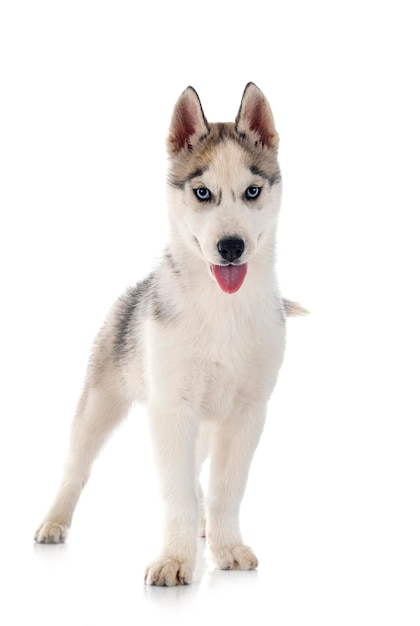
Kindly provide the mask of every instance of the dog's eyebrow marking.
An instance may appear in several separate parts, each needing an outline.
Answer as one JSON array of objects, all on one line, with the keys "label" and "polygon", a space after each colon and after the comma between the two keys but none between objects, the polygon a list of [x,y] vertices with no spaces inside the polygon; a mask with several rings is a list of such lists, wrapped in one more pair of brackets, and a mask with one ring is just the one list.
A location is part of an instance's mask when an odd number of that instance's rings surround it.
[{"label": "dog's eyebrow marking", "polygon": [[254,165],[251,165],[249,168],[252,174],[259,176],[263,178],[268,181],[270,185],[272,185],[278,182],[280,182],[281,178],[281,175],[279,171],[277,171],[271,175]]},{"label": "dog's eyebrow marking", "polygon": [[202,168],[198,168],[191,173],[185,178],[185,182],[186,182],[195,178],[198,177],[202,176],[204,172],[205,172],[207,168],[203,167]]},{"label": "dog's eyebrow marking", "polygon": [[175,187],[179,189],[184,189],[186,183],[198,177],[202,176],[204,172],[209,168],[205,167],[202,167],[196,169],[190,173],[186,175],[183,179],[179,180],[178,181],[175,177],[171,177],[169,181],[171,186]]}]

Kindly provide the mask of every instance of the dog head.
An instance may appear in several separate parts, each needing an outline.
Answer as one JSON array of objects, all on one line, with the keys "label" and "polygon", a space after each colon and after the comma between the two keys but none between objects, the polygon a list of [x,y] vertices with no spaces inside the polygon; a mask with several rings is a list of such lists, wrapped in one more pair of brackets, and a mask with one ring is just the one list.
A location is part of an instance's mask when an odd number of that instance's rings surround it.
[{"label": "dog head", "polygon": [[188,87],[181,95],[174,109],[168,140],[168,150],[170,158],[169,184],[170,188],[170,218],[172,226],[187,247],[207,264],[210,274],[225,292],[233,293],[241,287],[249,264],[259,256],[272,253],[281,193],[281,177],[277,159],[278,137],[270,107],[264,95],[252,82],[245,89],[238,114],[234,123],[208,123],[204,115],[198,95],[192,87]]}]

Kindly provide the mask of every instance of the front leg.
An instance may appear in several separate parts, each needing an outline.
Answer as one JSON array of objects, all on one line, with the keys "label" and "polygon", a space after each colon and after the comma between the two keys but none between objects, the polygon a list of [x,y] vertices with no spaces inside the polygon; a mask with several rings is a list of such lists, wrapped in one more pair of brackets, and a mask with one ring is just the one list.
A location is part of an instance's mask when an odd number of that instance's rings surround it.
[{"label": "front leg", "polygon": [[160,481],[163,500],[164,520],[164,532],[163,545],[160,556],[149,565],[145,574],[145,582],[150,585],[167,586],[189,584],[192,580],[196,551],[196,537],[198,529],[198,492],[195,451],[198,430],[196,417],[188,406],[170,407],[160,403],[149,405],[150,428],[155,460]]},{"label": "front leg", "polygon": [[248,570],[257,568],[258,561],[252,550],[243,543],[239,525],[239,514],[240,506],[245,489],[252,457],[260,438],[265,419],[265,407],[242,406],[237,408],[231,416],[220,424],[214,436],[211,454],[211,465],[209,491],[207,503],[208,525],[208,539],[213,560],[219,569],[231,569]]}]

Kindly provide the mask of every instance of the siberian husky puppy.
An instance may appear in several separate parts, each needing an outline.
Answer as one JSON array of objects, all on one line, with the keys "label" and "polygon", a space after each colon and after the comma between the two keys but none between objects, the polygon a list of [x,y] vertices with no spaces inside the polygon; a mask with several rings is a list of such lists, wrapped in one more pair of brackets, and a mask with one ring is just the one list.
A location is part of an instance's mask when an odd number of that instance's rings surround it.
[{"label": "siberian husky puppy", "polygon": [[[235,123],[207,123],[196,91],[190,86],[182,93],[174,109],[167,145],[170,158],[169,185],[170,241],[155,271],[120,298],[114,305],[94,344],[83,392],[74,419],[69,451],[59,492],[34,537],[38,543],[60,543],[66,539],[79,496],[88,479],[95,458],[111,431],[119,424],[135,401],[145,402],[164,505],[164,535],[161,555],[146,568],[146,584],[168,586],[192,582],[198,534],[207,537],[213,560],[218,568],[247,570],[257,568],[257,559],[251,548],[243,543],[239,525],[239,511],[251,461],[265,423],[267,403],[274,388],[285,349],[285,316],[305,312],[297,305],[280,297],[275,272],[275,236],[281,196],[281,177],[277,158],[278,138],[268,100],[252,82],[245,89]],[[208,493],[204,499],[198,478],[201,464],[209,453],[211,458]]]}]

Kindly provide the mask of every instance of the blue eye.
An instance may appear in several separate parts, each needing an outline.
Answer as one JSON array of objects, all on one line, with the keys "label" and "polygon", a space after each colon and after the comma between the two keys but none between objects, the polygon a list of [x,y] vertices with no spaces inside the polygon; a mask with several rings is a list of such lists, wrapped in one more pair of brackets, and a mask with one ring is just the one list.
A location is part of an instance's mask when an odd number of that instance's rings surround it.
[{"label": "blue eye", "polygon": [[261,187],[255,186],[251,186],[246,189],[245,195],[248,200],[254,200],[259,196],[261,191]]},{"label": "blue eye", "polygon": [[201,202],[210,201],[211,197],[211,193],[208,188],[203,187],[198,188],[194,189],[194,193],[199,201]]}]

